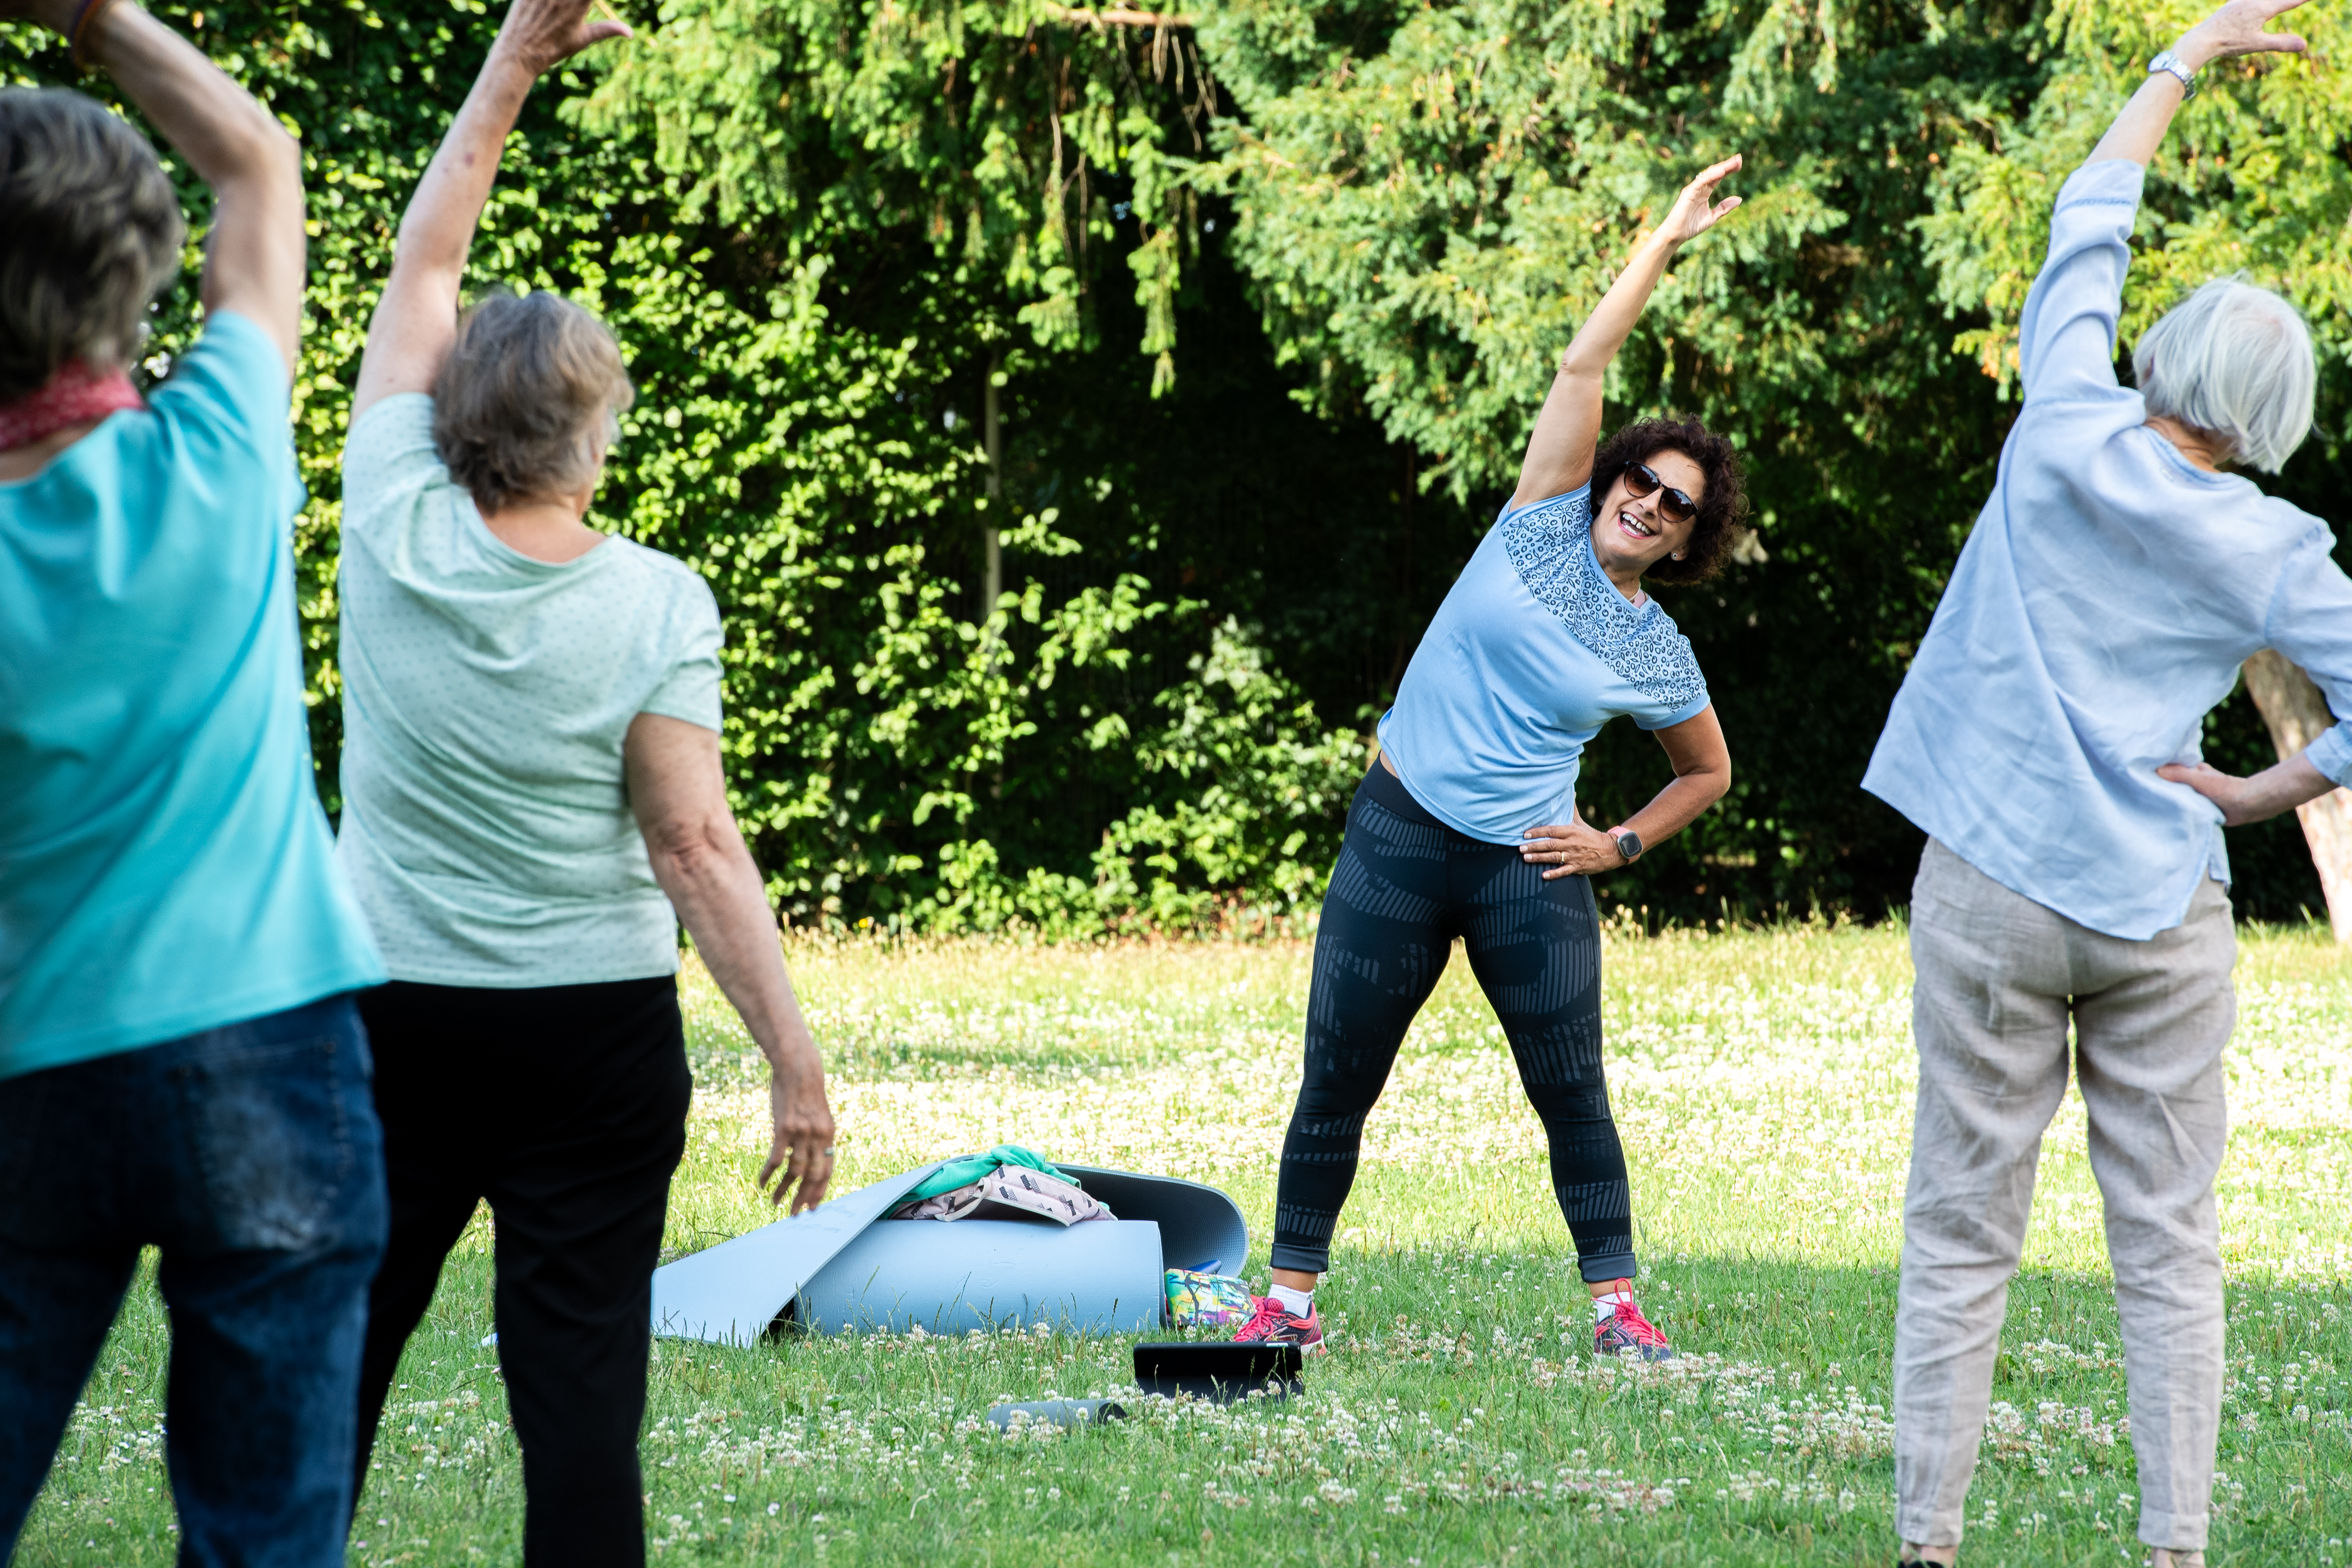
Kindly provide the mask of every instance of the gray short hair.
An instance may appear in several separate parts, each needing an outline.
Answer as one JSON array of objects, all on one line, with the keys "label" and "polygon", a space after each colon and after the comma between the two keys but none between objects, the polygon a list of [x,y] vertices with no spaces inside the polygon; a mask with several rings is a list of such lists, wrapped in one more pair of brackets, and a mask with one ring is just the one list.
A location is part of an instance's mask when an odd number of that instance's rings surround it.
[{"label": "gray short hair", "polygon": [[617,437],[616,412],[630,406],[634,395],[618,344],[606,326],[583,308],[542,289],[520,297],[502,291],[488,293],[465,313],[434,385],[436,446],[450,474],[487,514],[514,501],[545,499],[577,489],[596,472],[595,437]]},{"label": "gray short hair", "polygon": [[185,230],[176,195],[149,142],[118,116],[82,94],[62,89],[0,89],[0,402],[37,391],[62,366],[78,359],[107,371],[126,363],[138,353],[149,303],[179,270]]},{"label": "gray short hair", "polygon": [[2140,337],[2133,352],[2133,368],[2150,416],[2169,417],[2219,438],[2228,446],[2231,458],[2275,474],[2308,435],[2314,420],[2316,370],[2310,333],[2299,311],[2285,299],[2234,275],[2210,280],[2165,314]]}]

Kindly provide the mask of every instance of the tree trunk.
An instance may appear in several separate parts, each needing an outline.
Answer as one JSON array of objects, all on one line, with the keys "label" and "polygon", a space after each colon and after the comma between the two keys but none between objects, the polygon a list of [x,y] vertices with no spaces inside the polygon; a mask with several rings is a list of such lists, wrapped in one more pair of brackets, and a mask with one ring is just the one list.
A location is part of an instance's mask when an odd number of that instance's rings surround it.
[{"label": "tree trunk", "polygon": [[1001,435],[998,383],[1002,356],[991,355],[983,394],[983,440],[988,469],[985,490],[991,503],[987,522],[982,531],[984,558],[982,614],[983,626],[996,611],[1003,590],[1001,535],[1002,479],[1001,469]]},{"label": "tree trunk", "polygon": [[[2336,721],[2323,694],[2303,671],[2273,649],[2255,653],[2242,667],[2245,684],[2265,722],[2282,762],[2297,754]],[[2352,791],[2338,788],[2296,809],[2326,900],[2336,942],[2352,944]]]}]

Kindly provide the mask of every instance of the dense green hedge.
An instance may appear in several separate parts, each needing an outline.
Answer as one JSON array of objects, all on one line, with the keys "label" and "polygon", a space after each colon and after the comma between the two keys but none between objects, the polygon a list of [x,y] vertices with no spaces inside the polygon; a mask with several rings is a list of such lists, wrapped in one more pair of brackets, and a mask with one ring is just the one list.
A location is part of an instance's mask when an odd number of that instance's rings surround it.
[{"label": "dense green hedge", "polygon": [[[1887,701],[1985,489],[2011,408],[1998,373],[2049,193],[2156,24],[1996,5],[1935,11],[1469,0],[1445,6],[1222,0],[1192,36],[1069,25],[1034,3],[922,7],[673,0],[643,42],[550,85],[529,106],[475,254],[478,281],[563,289],[614,321],[640,388],[599,516],[704,571],[728,615],[728,744],[737,802],[781,906],[794,919],[1069,931],[1281,919],[1313,904],[1377,710],[1502,494],[1554,354],[1638,223],[1702,157],[1744,149],[1749,209],[1685,259],[1612,388],[1618,414],[1690,408],[1739,437],[1753,463],[1762,545],[1718,583],[1670,596],[1717,695],[1739,780],[1727,806],[1611,889],[1662,918],[1902,901],[1917,836],[1854,787]],[[299,445],[313,499],[298,529],[323,790],[334,801],[333,541],[345,394],[400,207],[484,52],[498,18],[477,3],[163,7],[299,131],[312,180],[311,315],[298,395]],[[2352,490],[2339,465],[2345,173],[2316,80],[2298,68],[2201,98],[2157,184],[2142,311],[2179,279],[2226,260],[2298,280],[2329,354],[2325,429],[2284,488],[2325,515]],[[2237,835],[2242,902],[2274,915],[2319,900],[2292,820]],[[1616,725],[1588,761],[1591,811],[1625,811],[1664,776],[1654,745]],[[2239,697],[2209,727],[2225,765],[2264,761],[2259,723]],[[62,52],[13,26],[4,33],[16,79],[61,79]],[[992,503],[979,426],[992,369],[1003,418],[1002,497]],[[1003,529],[1006,599],[981,604],[982,529]],[[185,288],[158,315],[159,355],[192,329]]]}]

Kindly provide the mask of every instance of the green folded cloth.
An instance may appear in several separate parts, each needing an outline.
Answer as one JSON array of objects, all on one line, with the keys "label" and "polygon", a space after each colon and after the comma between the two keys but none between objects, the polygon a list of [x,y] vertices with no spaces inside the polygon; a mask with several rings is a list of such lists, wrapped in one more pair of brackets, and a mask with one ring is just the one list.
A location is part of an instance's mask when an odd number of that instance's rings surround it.
[{"label": "green folded cloth", "polygon": [[974,1183],[1003,1165],[1017,1165],[1043,1173],[1080,1186],[1077,1179],[1055,1168],[1034,1151],[1020,1145],[1000,1144],[984,1152],[951,1160],[908,1194],[902,1202],[919,1202]]}]

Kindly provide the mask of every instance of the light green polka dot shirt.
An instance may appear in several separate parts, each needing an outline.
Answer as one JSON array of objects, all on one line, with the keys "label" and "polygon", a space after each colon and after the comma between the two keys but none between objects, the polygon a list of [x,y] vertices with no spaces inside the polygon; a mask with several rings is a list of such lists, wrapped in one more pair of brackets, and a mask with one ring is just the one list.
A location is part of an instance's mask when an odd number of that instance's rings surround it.
[{"label": "light green polka dot shirt", "polygon": [[452,481],[432,441],[433,400],[411,394],[383,399],[352,425],[344,451],[340,591],[345,733],[338,854],[396,981],[512,989],[642,978],[677,971],[677,925],[625,797],[622,742],[641,711],[720,728],[719,617],[708,584],[679,561],[616,535],[568,563],[541,563],[516,552],[488,531],[468,494]]}]

